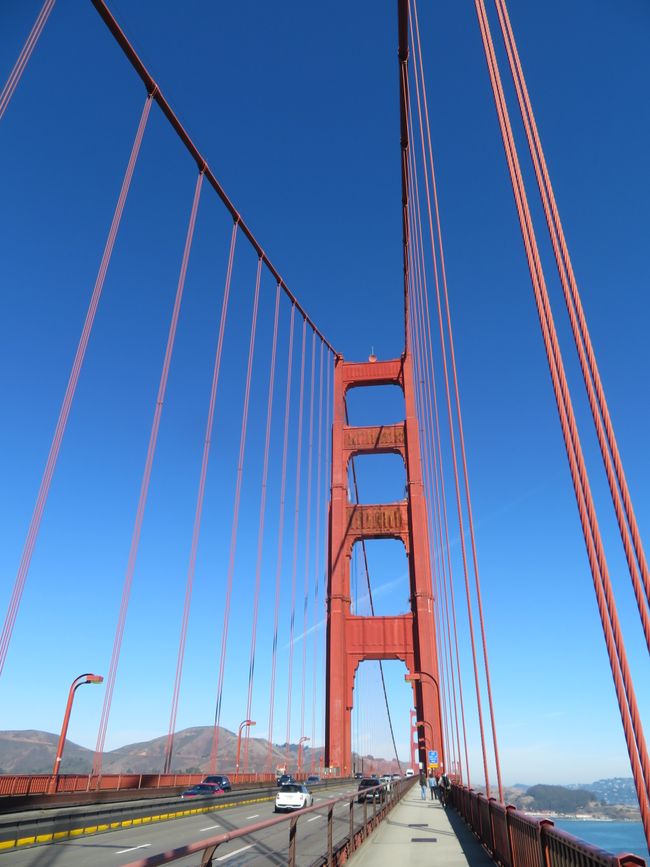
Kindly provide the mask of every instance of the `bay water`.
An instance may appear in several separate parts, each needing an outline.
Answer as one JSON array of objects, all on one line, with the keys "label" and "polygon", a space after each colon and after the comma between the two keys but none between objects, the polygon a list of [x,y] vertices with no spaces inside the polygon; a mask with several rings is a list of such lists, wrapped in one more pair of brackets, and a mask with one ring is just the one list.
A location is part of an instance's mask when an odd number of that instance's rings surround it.
[{"label": "bay water", "polygon": [[624,853],[631,853],[639,855],[644,858],[650,867],[650,857],[646,842],[642,824],[637,822],[596,821],[573,819],[554,818],[553,821],[556,826],[585,841],[615,854]]}]

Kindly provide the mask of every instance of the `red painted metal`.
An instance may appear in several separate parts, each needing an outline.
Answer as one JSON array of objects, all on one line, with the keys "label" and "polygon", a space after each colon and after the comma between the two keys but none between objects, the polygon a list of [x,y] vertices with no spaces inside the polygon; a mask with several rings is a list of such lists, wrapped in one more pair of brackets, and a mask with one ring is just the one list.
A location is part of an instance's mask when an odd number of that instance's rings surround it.
[{"label": "red painted metal", "polygon": [[102,676],[89,673],[85,673],[74,679],[70,688],[59,739],[53,769],[53,776],[52,783],[53,791],[56,791],[57,780],[59,775],[67,733],[74,697],[78,687],[84,684],[99,684],[103,682]]},{"label": "red painted metal", "polygon": [[[444,752],[438,683],[438,672],[426,512],[411,357],[406,355],[400,359],[382,362],[346,363],[340,356],[335,365],[328,592],[325,762],[345,775],[352,771],[351,724],[355,673],[361,661],[369,659],[401,659],[411,673],[425,672],[431,676],[413,684],[418,718],[432,724],[433,738],[420,747],[420,759],[424,764],[426,747]],[[403,541],[409,560],[411,610],[409,614],[390,617],[360,617],[350,613],[350,562],[354,543],[368,538],[395,538]],[[347,481],[348,461],[354,454],[369,453],[392,451],[402,455],[406,467],[408,499],[397,503],[367,506],[349,503]],[[345,424],[345,396],[350,387],[395,384],[403,389],[407,417],[404,423],[383,428],[354,428]]]},{"label": "red painted metal", "polygon": [[0,95],[0,120],[5,112],[44,27],[54,6],[55,0],[45,0],[44,4],[23,47],[4,87]]},{"label": "red painted metal", "polygon": [[305,311],[272,263],[250,228],[232,202],[210,168],[207,161],[200,152],[143,62],[129,41],[126,35],[103,0],[90,0],[145,86],[148,92],[157,103],[181,141],[225,206],[239,225],[242,232],[289,299],[306,321],[309,326],[321,339],[334,355],[335,350]]},{"label": "red painted metal", "polygon": [[272,760],[273,726],[274,721],[277,650],[283,555],[283,547],[285,512],[286,476],[287,465],[290,413],[295,311],[296,307],[292,306],[290,320],[285,398],[281,485],[279,507],[277,556],[275,580],[274,622],[271,667],[268,738],[267,770],[271,770]]},{"label": "red painted metal", "polygon": [[505,0],[494,0],[497,10],[540,193],[584,380],[623,545],[647,645],[650,650],[650,573],[617,443],[584,312],[549,174]]},{"label": "red painted metal", "polygon": [[177,710],[180,693],[187,631],[189,619],[199,539],[200,535],[207,475],[212,439],[212,432],[221,364],[225,327],[229,301],[232,270],[238,228],[236,222],[232,228],[226,277],[220,317],[220,321],[210,395],[196,505],[186,585],[186,589],[180,635],[172,703],[163,771],[169,774],[171,767]]},{"label": "red painted metal", "polygon": [[645,867],[646,861],[638,855],[630,854],[615,855],[588,843],[556,827],[551,820],[537,818],[517,810],[511,806],[506,806],[464,787],[453,785],[451,803],[470,826],[485,846],[495,862],[503,867],[571,867],[578,864],[584,867]]},{"label": "red painted metal", "polygon": [[220,723],[223,693],[232,592],[238,534],[239,518],[244,465],[251,386],[259,303],[259,298],[262,268],[262,259],[258,258],[250,335],[246,379],[245,384],[236,481],[227,576],[219,670],[211,758],[211,772],[216,772],[218,752],[219,727]]},{"label": "red painted metal", "polygon": [[612,586],[571,398],[543,271],[522,174],[486,12],[483,0],[474,0],[509,170],[550,372],[586,547],[602,626],[629,756],[646,836],[650,842],[650,762],[630,671]]},{"label": "red painted metal", "polygon": [[[255,588],[253,600],[253,614],[249,666],[249,677],[246,716],[250,718],[252,710],[252,701],[255,665],[257,627],[261,581],[262,561],[267,492],[273,400],[275,384],[280,296],[281,289],[278,284],[276,292],[273,333],[269,378],[263,466],[262,476],[255,577]],[[244,756],[244,769],[248,772],[248,757],[250,728],[246,729]]]},{"label": "red painted metal", "polygon": [[116,206],[75,356],[40,485],[34,510],[25,542],[9,606],[0,638],[0,675],[3,670],[13,630],[45,507],[81,371],[117,236],[150,111],[152,102],[149,96],[145,101]]},{"label": "red painted metal", "polygon": [[118,666],[131,589],[139,547],[141,531],[146,506],[151,475],[174,345],[198,209],[203,178],[203,173],[198,173],[196,181],[178,282],[176,292],[150,434],[131,542],[114,642],[93,763],[93,773],[101,773],[102,757]]}]

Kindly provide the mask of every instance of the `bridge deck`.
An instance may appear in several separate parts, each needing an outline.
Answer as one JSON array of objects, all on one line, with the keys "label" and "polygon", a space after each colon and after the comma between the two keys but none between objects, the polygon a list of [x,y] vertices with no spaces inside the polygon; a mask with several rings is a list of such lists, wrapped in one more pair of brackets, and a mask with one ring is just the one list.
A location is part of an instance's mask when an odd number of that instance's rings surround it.
[{"label": "bridge deck", "polygon": [[426,801],[421,800],[420,787],[416,784],[348,862],[355,867],[382,867],[386,865],[394,866],[397,860],[401,867],[417,867],[434,863],[440,867],[494,867],[494,863],[457,813],[452,808],[444,809],[438,801],[431,802],[428,791]]}]

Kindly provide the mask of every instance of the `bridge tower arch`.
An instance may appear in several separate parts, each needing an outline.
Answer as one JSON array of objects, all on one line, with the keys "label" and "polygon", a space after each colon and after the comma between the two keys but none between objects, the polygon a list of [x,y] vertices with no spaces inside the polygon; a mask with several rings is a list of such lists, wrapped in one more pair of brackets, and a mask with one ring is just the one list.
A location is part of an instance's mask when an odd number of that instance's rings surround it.
[{"label": "bridge tower arch", "polygon": [[[351,716],[354,703],[354,681],[357,668],[362,660],[400,659],[405,663],[410,674],[421,676],[412,682],[417,719],[426,723],[420,728],[419,759],[426,768],[426,750],[435,748],[444,764],[439,682],[427,520],[411,355],[406,354],[400,358],[387,361],[347,362],[337,357],[334,374],[331,493],[329,515],[329,551],[327,605],[327,654],[325,764],[349,776],[352,772]],[[353,545],[359,540],[395,537],[404,543],[409,565],[410,613],[394,616],[359,616],[351,613],[350,568]],[[406,498],[394,503],[366,505],[351,503],[348,493],[348,463],[356,454],[398,453],[403,457],[406,471]],[[396,385],[403,390],[406,414],[405,421],[390,425],[355,427],[346,424],[346,395],[350,387]]]}]

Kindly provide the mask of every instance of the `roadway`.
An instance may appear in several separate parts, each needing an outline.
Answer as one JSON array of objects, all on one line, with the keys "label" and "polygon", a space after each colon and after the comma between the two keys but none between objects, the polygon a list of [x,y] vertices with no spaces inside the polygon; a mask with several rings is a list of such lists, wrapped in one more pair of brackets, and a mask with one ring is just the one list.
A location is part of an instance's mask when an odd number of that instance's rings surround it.
[{"label": "roadway", "polygon": [[[215,835],[257,823],[274,816],[274,800],[257,804],[240,806],[170,821],[101,833],[96,835],[8,851],[0,856],[0,867],[107,867],[119,867],[141,858],[156,854]],[[280,825],[221,845],[215,855],[215,863],[233,865],[282,865],[287,863],[289,821]],[[327,810],[318,810],[299,820],[297,836],[297,864],[306,867],[326,851],[327,843]],[[347,836],[349,828],[349,810],[347,801],[335,807],[333,830],[334,843]],[[314,792],[314,805],[333,797],[356,791],[356,786],[349,785]],[[176,862],[181,867],[198,867],[202,856],[194,854]],[[363,817],[363,805],[355,805],[355,825],[360,824]],[[372,805],[368,803],[368,813],[372,813]]]}]

